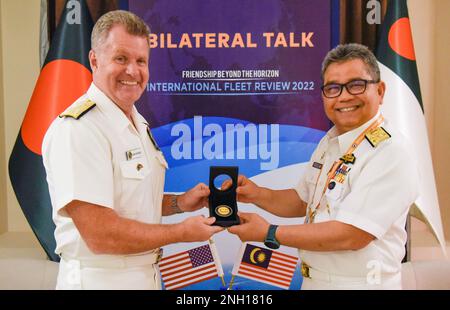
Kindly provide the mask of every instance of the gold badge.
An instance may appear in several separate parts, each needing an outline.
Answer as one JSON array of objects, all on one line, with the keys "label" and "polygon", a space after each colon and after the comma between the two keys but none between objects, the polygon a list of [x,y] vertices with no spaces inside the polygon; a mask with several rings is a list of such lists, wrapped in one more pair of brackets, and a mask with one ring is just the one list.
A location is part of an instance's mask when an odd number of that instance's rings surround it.
[{"label": "gold badge", "polygon": [[97,105],[94,102],[89,99],[88,99],[79,105],[72,106],[70,107],[65,111],[61,114],[59,116],[60,118],[65,117],[71,117],[77,120],[82,116],[85,114],[94,107]]},{"label": "gold badge", "polygon": [[223,217],[227,217],[231,215],[232,214],[232,210],[229,206],[225,205],[218,205],[215,210],[216,214],[217,214]]},{"label": "gold badge", "polygon": [[351,154],[347,154],[343,155],[340,159],[346,164],[354,164],[354,163],[356,159],[356,158],[353,154],[353,153]]},{"label": "gold badge", "polygon": [[301,270],[302,276],[306,278],[310,278],[309,270],[310,268],[306,263],[302,262],[301,265]]},{"label": "gold badge", "polygon": [[368,141],[373,147],[377,147],[380,143],[390,138],[392,136],[382,127],[378,127],[368,132],[365,136],[365,137]]}]

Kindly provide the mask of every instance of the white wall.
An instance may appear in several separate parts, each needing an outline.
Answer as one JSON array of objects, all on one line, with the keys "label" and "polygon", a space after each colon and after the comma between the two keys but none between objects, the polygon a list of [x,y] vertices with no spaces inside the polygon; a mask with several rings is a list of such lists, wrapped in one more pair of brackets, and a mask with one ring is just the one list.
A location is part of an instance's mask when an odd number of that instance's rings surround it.
[{"label": "white wall", "polygon": [[419,74],[421,88],[433,161],[434,169],[445,236],[450,240],[450,164],[448,158],[450,154],[450,123],[448,119],[450,115],[450,102],[448,94],[448,78],[450,67],[450,0],[434,0],[430,1],[414,0],[409,0],[408,3]]},{"label": "white wall", "polygon": [[414,42],[422,96],[429,136],[431,138],[433,137],[434,127],[434,104],[435,98],[434,94],[435,66],[435,60],[434,56],[435,46],[435,14],[436,6],[434,0],[430,1],[410,0],[408,2],[409,13]]},{"label": "white wall", "polygon": [[[2,122],[4,129],[1,133],[5,142],[4,157],[1,162],[2,168],[6,174],[9,157],[13,147],[39,73],[39,38],[40,0],[1,0],[1,41],[2,51],[3,93],[4,111]],[[7,185],[6,204],[8,227],[8,231],[30,231],[29,226],[19,206],[7,175]]]},{"label": "white wall", "polygon": [[[0,234],[7,231],[7,210],[6,187],[6,179],[7,179],[5,166],[2,164],[5,162],[5,158],[4,123],[3,121],[4,117],[4,111],[3,88],[3,70],[0,70]],[[3,68],[2,57],[2,24],[0,21],[0,68]],[[0,4],[0,18],[1,16],[1,6]]]},{"label": "white wall", "polygon": [[436,177],[442,216],[445,233],[448,241],[450,238],[450,97],[449,93],[450,57],[450,0],[436,0],[436,6],[435,27],[436,31],[433,35],[435,38],[435,49],[433,57],[436,58],[434,88],[435,94],[433,128],[433,145],[432,152],[434,156],[434,169]]}]

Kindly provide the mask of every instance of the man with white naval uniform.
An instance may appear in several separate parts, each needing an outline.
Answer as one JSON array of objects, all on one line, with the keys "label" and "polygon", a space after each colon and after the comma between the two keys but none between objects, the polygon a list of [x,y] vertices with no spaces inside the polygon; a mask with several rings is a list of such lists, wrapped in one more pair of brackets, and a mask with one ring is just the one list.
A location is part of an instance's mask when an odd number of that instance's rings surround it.
[{"label": "man with white naval uniform", "polygon": [[239,176],[238,200],[252,203],[276,215],[284,217],[306,217],[304,225],[271,225],[257,214],[240,213],[242,224],[227,229],[239,236],[242,241],[265,241],[267,245],[277,248],[280,244],[297,248],[302,259],[303,289],[401,289],[401,261],[404,255],[406,238],[405,223],[409,208],[418,196],[418,175],[414,162],[407,152],[409,148],[401,134],[391,129],[379,111],[385,91],[385,84],[380,79],[380,73],[375,56],[364,46],[357,44],[346,44],[337,47],[328,53],[323,63],[322,72],[323,81],[322,94],[326,115],[336,125],[323,137],[314,153],[296,189],[276,190],[260,187],[243,176]]},{"label": "man with white naval uniform", "polygon": [[192,217],[176,224],[161,224],[161,216],[187,211],[194,211],[206,205],[209,189],[204,183],[179,196],[163,195],[164,180],[167,163],[152,136],[149,126],[133,105],[144,91],[149,77],[148,65],[149,55],[149,28],[137,15],[124,11],[114,11],[106,14],[97,21],[92,34],[92,49],[89,55],[90,63],[93,73],[93,82],[88,91],[57,118],[50,127],[43,141],[43,157],[53,208],[53,216],[56,226],[55,236],[57,243],[56,253],[62,257],[57,282],[57,289],[160,289],[161,285],[157,265],[160,258],[160,247],[171,243],[207,240],[222,228],[212,225],[215,218]]}]

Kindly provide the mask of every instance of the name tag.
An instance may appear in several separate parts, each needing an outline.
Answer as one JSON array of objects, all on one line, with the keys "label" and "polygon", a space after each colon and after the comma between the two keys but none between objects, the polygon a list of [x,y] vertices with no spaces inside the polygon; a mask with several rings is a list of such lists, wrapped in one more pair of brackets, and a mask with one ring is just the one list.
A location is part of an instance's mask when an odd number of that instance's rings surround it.
[{"label": "name tag", "polygon": [[323,164],[317,162],[313,162],[313,165],[312,166],[317,169],[322,169]]},{"label": "name tag", "polygon": [[141,158],[143,156],[141,148],[135,148],[130,150],[129,150],[125,152],[126,158],[126,160],[131,160]]}]

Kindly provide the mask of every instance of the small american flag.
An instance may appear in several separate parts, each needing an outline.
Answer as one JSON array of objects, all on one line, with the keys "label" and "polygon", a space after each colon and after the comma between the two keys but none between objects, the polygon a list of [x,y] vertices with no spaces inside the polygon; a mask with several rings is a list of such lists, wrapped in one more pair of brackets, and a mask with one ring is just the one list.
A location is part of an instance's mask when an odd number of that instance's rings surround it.
[{"label": "small american flag", "polygon": [[218,276],[223,277],[223,270],[218,257],[216,248],[213,243],[211,243],[165,257],[160,261],[159,266],[162,279],[167,290],[179,289],[195,283],[207,280]]},{"label": "small american flag", "polygon": [[298,258],[284,253],[263,248],[250,244],[242,244],[237,263],[233,266],[232,274],[279,287],[285,289],[289,289],[297,264]]}]

